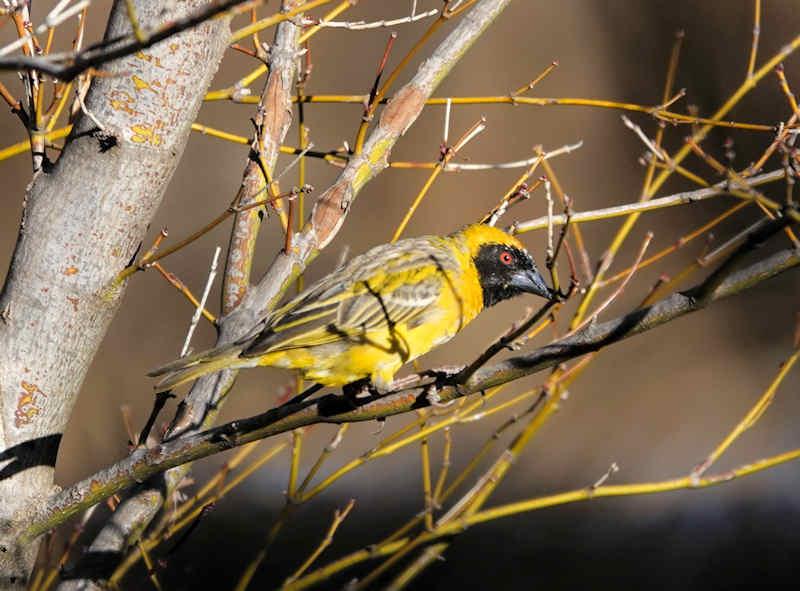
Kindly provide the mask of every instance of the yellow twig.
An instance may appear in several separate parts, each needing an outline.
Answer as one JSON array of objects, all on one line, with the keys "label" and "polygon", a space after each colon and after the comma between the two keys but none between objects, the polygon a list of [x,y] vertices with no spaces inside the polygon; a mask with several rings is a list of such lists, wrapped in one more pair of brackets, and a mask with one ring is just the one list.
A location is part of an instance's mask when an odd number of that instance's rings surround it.
[{"label": "yellow twig", "polygon": [[[169,283],[185,296],[195,309],[200,307],[200,302],[186,285],[175,275],[167,271],[160,263],[157,262],[152,265],[165,279]],[[202,316],[208,320],[212,325],[216,325],[216,316],[203,307],[201,311]]]},{"label": "yellow twig", "polygon": [[449,524],[445,527],[436,529],[436,533],[440,536],[451,534],[469,526],[538,509],[598,498],[652,494],[685,489],[700,489],[724,483],[740,477],[749,475],[800,458],[800,448],[744,465],[723,474],[697,479],[687,476],[670,480],[619,485],[606,485],[595,488],[588,487],[567,492],[503,505],[479,512]]},{"label": "yellow twig", "polygon": [[292,449],[288,484],[287,497],[290,501],[294,499],[297,491],[297,483],[304,430],[305,429],[297,429],[292,432]]},{"label": "yellow twig", "polygon": [[140,26],[136,9],[133,0],[125,0],[126,9],[129,21],[131,25],[135,38],[140,42],[146,41],[147,37]]},{"label": "yellow twig", "polygon": [[754,0],[754,20],[752,34],[752,40],[748,64],[746,79],[748,79],[752,77],[755,68],[760,34],[761,10],[761,0]]},{"label": "yellow twig", "polygon": [[[425,106],[438,105],[445,106],[449,100],[452,105],[506,104],[511,105],[552,106],[578,106],[636,112],[649,115],[667,123],[685,125],[702,125],[765,132],[774,132],[776,128],[772,125],[744,122],[700,117],[664,110],[651,106],[619,101],[573,97],[531,97],[509,96],[466,96],[464,97],[432,97],[424,102]],[[316,94],[293,97],[293,101],[301,100],[305,103],[336,104],[363,104],[370,96],[361,94],[348,95]],[[255,96],[235,96],[232,88],[208,92],[205,101],[226,100],[232,99],[238,103],[257,103],[259,99]],[[376,99],[375,104],[385,104],[389,99]]]},{"label": "yellow twig", "polygon": [[473,125],[456,143],[452,148],[447,147],[441,159],[428,178],[409,207],[404,217],[396,229],[391,242],[396,242],[402,234],[413,215],[428,192],[430,188],[449,162],[458,152],[467,143],[479,133],[485,129],[485,121],[483,118]]},{"label": "yellow twig", "polygon": [[[27,152],[31,148],[30,139],[25,140],[17,143],[0,150],[0,162],[17,155]],[[67,136],[71,130],[71,126],[67,126],[41,135],[45,141],[51,141],[63,138]]]},{"label": "yellow twig", "polygon": [[330,443],[324,447],[313,466],[310,468],[303,481],[297,490],[297,494],[301,496],[320,469],[326,460],[333,452],[337,448],[349,427],[351,423],[344,423],[340,425]]},{"label": "yellow twig", "polygon": [[424,499],[424,515],[425,527],[429,530],[433,528],[433,492],[431,479],[430,456],[428,438],[423,438],[420,443],[422,480]]},{"label": "yellow twig", "polygon": [[773,400],[777,390],[797,360],[800,355],[800,350],[797,350],[782,364],[776,376],[747,414],[709,455],[704,462],[693,470],[692,475],[696,477],[702,476],[733,443],[739,436],[754,425],[760,418]]},{"label": "yellow twig", "polygon": [[530,90],[551,73],[560,63],[556,60],[550,64],[537,76],[527,84],[520,87],[511,94],[512,98],[518,96]]},{"label": "yellow twig", "polygon": [[162,591],[162,588],[159,582],[153,561],[144,547],[141,541],[138,541],[137,546],[142,556],[148,573],[148,577],[157,591]]},{"label": "yellow twig", "polygon": [[442,461],[441,466],[433,492],[432,503],[434,508],[441,504],[443,488],[447,478],[451,464],[452,442],[452,437],[451,430],[449,427],[444,429],[444,443],[442,455]]},{"label": "yellow twig", "polygon": [[235,43],[265,29],[292,18],[299,14],[313,9],[317,7],[331,2],[333,0],[310,0],[288,11],[276,13],[270,16],[235,31],[231,36],[230,43]]},{"label": "yellow twig", "polygon": [[336,531],[343,521],[347,518],[355,503],[355,499],[351,499],[344,509],[341,510],[337,509],[334,514],[333,520],[327,532],[325,537],[318,546],[296,571],[292,575],[286,579],[284,585],[287,585],[299,578],[316,560],[322,553],[332,542]]},{"label": "yellow twig", "polygon": [[[748,205],[747,201],[741,201],[728,209],[705,224],[699,227],[693,231],[679,238],[670,246],[643,260],[639,266],[640,270],[658,261],[672,253],[677,251],[696,238],[704,234],[735,213]],[[604,287],[622,280],[630,271],[630,266],[615,275],[600,282],[600,287]]]}]

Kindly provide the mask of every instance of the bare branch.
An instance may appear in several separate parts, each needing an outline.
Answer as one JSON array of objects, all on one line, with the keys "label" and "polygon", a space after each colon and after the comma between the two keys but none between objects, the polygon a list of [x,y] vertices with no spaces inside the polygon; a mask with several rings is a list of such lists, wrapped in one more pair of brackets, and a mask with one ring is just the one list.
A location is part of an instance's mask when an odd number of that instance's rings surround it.
[{"label": "bare branch", "polygon": [[[554,215],[550,220],[553,225],[562,225],[568,221],[573,224],[606,219],[665,208],[689,204],[701,201],[722,195],[731,194],[730,183],[726,180],[709,187],[692,191],[688,191],[646,201],[616,206],[590,211],[572,213],[569,217],[565,214]],[[517,234],[544,228],[548,226],[548,216],[544,216],[534,219],[515,223],[512,227],[513,232]],[[781,170],[776,170],[747,179],[747,185],[751,187],[757,186],[785,178],[785,172]]]},{"label": "bare branch", "polygon": [[[178,16],[149,32],[140,39],[132,33],[110,36],[104,41],[76,54],[57,54],[44,57],[22,56],[0,57],[0,71],[5,70],[19,71],[28,70],[38,71],[62,80],[69,81],[91,68],[98,68],[112,61],[151,47],[160,42],[179,33],[193,28],[220,15],[227,13],[236,6],[253,0],[216,0],[210,2],[201,8],[184,16]],[[289,19],[306,9],[308,5],[317,6],[331,0],[312,0],[290,12],[274,15],[267,26]]]},{"label": "bare branch", "polygon": [[[399,380],[396,390],[378,398],[355,400],[331,394],[312,400],[273,409],[257,416],[235,421],[199,434],[180,438],[149,450],[140,450],[108,469],[102,471],[60,493],[32,519],[23,534],[28,537],[38,536],[79,511],[133,484],[168,468],[259,439],[290,431],[302,426],[318,423],[341,423],[374,420],[429,406],[428,393],[430,382],[420,375]],[[676,293],[652,305],[607,322],[588,326],[578,333],[533,351],[478,370],[468,381],[461,385],[446,385],[438,390],[438,400],[449,401],[512,381],[647,331],[702,308],[709,303],[737,294],[800,264],[800,250],[784,250],[728,276],[703,302],[693,295],[702,289],[703,283],[686,293]]]}]

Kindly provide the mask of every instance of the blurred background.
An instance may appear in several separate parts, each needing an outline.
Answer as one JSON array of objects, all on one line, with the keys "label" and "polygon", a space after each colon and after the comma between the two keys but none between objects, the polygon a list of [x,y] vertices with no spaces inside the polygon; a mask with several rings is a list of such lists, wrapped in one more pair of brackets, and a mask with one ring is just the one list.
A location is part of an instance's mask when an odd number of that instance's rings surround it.
[{"label": "blurred background", "polygon": [[[791,350],[800,281],[796,270],[727,301],[605,350],[575,383],[561,409],[537,437],[489,502],[489,506],[591,484],[617,462],[613,484],[683,476],[707,455],[752,405]],[[443,561],[430,567],[412,586],[419,589],[639,587],[698,589],[788,585],[794,581],[800,541],[800,472],[795,462],[714,488],[561,506],[475,527],[456,538]],[[561,64],[530,96],[601,98],[652,105],[660,103],[667,63],[677,29],[686,32],[675,88],[686,88],[686,97],[673,108],[684,113],[688,102],[710,116],[744,80],[751,41],[753,1],[637,0],[536,2],[516,0],[476,44],[437,91],[436,96],[504,95],[528,82],[555,59]],[[147,370],[178,356],[193,309],[155,271],[137,274],[88,377],[63,441],[57,467],[57,483],[68,485],[127,454],[120,407],[130,406],[135,428],[142,427],[153,403]],[[622,123],[617,111],[576,107],[481,105],[454,107],[451,120],[451,140],[485,114],[488,128],[465,148],[460,161],[497,162],[527,158],[536,144],[550,150],[582,140],[581,150],[550,162],[578,211],[634,202],[641,192],[643,145]],[[419,452],[413,446],[354,471],[295,513],[257,574],[252,588],[271,588],[288,576],[323,538],[334,509],[356,498],[355,508],[318,564],[380,540],[423,508]],[[255,554],[284,503],[288,458],[284,453],[218,504],[174,555],[162,577],[166,589],[230,588]],[[223,212],[238,188],[248,149],[194,133],[145,243],[164,225],[174,241]],[[308,282],[328,273],[346,246],[355,254],[388,240],[429,173],[423,170],[388,170],[363,190],[339,236],[306,273]],[[494,170],[442,174],[414,217],[405,234],[448,233],[480,217],[496,203],[521,172]],[[313,70],[306,93],[367,94],[389,32],[327,29],[312,39]],[[719,461],[714,473],[799,446],[800,378],[794,370],[764,417]],[[611,270],[629,266],[647,230],[653,230],[652,254],[731,205],[732,197],[644,215]],[[518,299],[487,311],[451,343],[422,359],[423,368],[469,361],[532,302]],[[0,162],[0,273],[4,273],[13,250],[25,186],[31,180],[28,155]],[[260,369],[242,372],[220,420],[257,414],[272,406],[293,379],[283,371]],[[306,122],[316,149],[332,149],[352,140],[361,116],[361,106],[314,104],[306,106]],[[201,292],[215,245],[227,246],[228,223],[163,262],[197,293]],[[800,16],[793,0],[763,2],[759,65],[800,32]],[[431,106],[398,144],[391,159],[434,161],[439,155],[444,107]],[[730,114],[731,119],[772,125],[789,117],[789,108],[772,74]],[[660,274],[677,272],[701,252],[702,240],[642,272],[602,318],[612,318],[641,301]],[[721,160],[726,139],[734,142],[735,166],[741,169],[757,158],[773,138],[769,133],[717,129],[703,146]],[[509,415],[502,413],[453,429],[453,474]],[[206,103],[197,122],[249,136],[254,105]],[[353,426],[328,464],[330,470],[371,448],[379,439],[375,423]],[[409,14],[411,1],[363,0],[345,15],[347,21],[397,18]],[[612,219],[582,226],[594,265],[621,221]],[[275,216],[263,226],[254,274],[264,271],[283,239]],[[227,87],[255,65],[250,58],[230,51],[212,87]],[[391,70],[430,22],[396,26],[398,37],[388,65]],[[336,428],[320,425],[307,435],[301,474],[310,467]],[[310,159],[306,179],[321,192],[337,176],[338,168]],[[506,222],[542,216],[546,204],[541,190],[507,216]],[[717,245],[756,218],[749,207],[715,230]],[[19,122],[11,114],[0,118],[2,146],[26,139]],[[87,39],[100,38],[109,2],[94,2]],[[201,483],[225,461],[224,454],[196,464],[193,477]],[[544,232],[523,235],[527,247],[543,262]],[[196,351],[213,343],[213,330],[201,323],[192,346]],[[669,127],[664,145],[675,151],[690,130]],[[800,89],[800,55],[785,63],[789,83]],[[659,194],[693,188],[688,181],[674,177]],[[686,166],[708,179],[715,179],[703,162],[690,157]],[[141,570],[128,578],[127,589],[150,588]],[[542,380],[537,376],[508,388],[505,399]],[[656,128],[650,117],[632,117],[652,136]],[[447,24],[422,54],[426,55],[453,27]],[[409,419],[390,418],[384,436]],[[440,1],[419,2],[418,12],[441,6]],[[338,586],[375,564],[345,573]],[[36,4],[34,23],[46,13],[48,3]],[[441,436],[432,441],[433,458],[440,458]],[[554,335],[549,331],[527,346],[541,345]],[[4,74],[2,80],[18,91],[17,80]],[[286,143],[295,144],[298,131],[291,129]],[[766,190],[780,198],[782,184]],[[417,59],[400,82],[414,74]],[[781,235],[770,246],[786,246]],[[209,301],[218,309],[216,289]]]}]

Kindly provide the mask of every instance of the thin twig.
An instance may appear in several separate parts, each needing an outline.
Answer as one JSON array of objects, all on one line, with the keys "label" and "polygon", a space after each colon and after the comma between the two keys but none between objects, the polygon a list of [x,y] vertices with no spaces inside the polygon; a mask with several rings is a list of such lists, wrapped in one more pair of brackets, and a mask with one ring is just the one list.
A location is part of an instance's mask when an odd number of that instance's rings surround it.
[{"label": "thin twig", "polygon": [[759,43],[761,15],[761,0],[754,0],[754,19],[752,33],[752,40],[747,69],[746,80],[750,80],[753,76],[755,68]]},{"label": "thin twig", "polygon": [[439,13],[438,9],[431,9],[429,11],[389,20],[382,20],[369,22],[361,21],[348,22],[332,21],[323,21],[306,17],[302,19],[302,26],[317,25],[326,28],[340,28],[350,30],[366,30],[378,28],[383,28],[412,23],[437,15]]},{"label": "thin twig", "polygon": [[159,262],[151,264],[165,279],[169,283],[185,296],[188,301],[197,309],[201,309],[202,314],[212,325],[216,325],[216,317],[204,307],[201,306],[199,301],[184,283],[174,274],[166,270]]},{"label": "thin twig", "polygon": [[302,576],[305,572],[316,560],[333,541],[333,537],[336,531],[349,514],[353,508],[355,503],[355,499],[351,499],[343,509],[337,509],[334,513],[333,520],[324,538],[318,546],[291,576],[286,579],[283,585],[288,585]]},{"label": "thin twig", "polygon": [[518,96],[530,90],[550,74],[553,70],[559,66],[559,61],[554,60],[538,75],[527,84],[520,87],[511,94],[512,98]]},{"label": "thin twig", "polygon": [[394,232],[391,242],[397,241],[407,226],[411,218],[414,214],[431,187],[449,161],[469,142],[485,129],[485,119],[482,117],[460,137],[452,147],[445,147],[439,165],[433,171],[425,182],[406,212],[406,213]]},{"label": "thin twig", "polygon": [[470,364],[466,367],[457,375],[456,380],[459,383],[465,383],[482,367],[496,355],[529,331],[540,319],[546,316],[557,302],[556,300],[550,300],[543,305],[536,313],[531,315],[523,321],[518,326],[514,326],[493,343]]},{"label": "thin twig", "polygon": [[[576,212],[569,216],[570,223],[575,224],[606,219],[655,210],[694,203],[722,195],[731,194],[728,181],[723,181],[710,187],[676,194],[643,202],[639,202],[584,212]],[[548,223],[548,216],[543,216],[535,219],[515,223],[511,226],[510,231],[519,234],[535,230],[546,228]],[[782,170],[777,170],[747,179],[747,185],[752,187],[784,179],[786,173]],[[565,213],[552,216],[551,223],[556,226],[565,224],[568,217]]]},{"label": "thin twig", "polygon": [[692,470],[692,477],[700,478],[734,442],[744,432],[754,426],[772,402],[777,390],[800,356],[800,350],[796,350],[780,367],[778,373],[750,410],[725,438],[708,456],[704,461]]},{"label": "thin twig", "polygon": [[192,318],[180,355],[181,358],[188,353],[192,337],[204,309],[213,283],[216,276],[219,257],[222,249],[217,245],[213,256],[210,269],[204,290],[197,308]]},{"label": "thin twig", "polygon": [[636,272],[653,237],[653,232],[648,232],[643,240],[635,260],[628,274],[614,291],[589,315],[578,325],[565,335],[566,338],[582,330],[591,323],[595,322],[599,315],[619,297]]}]

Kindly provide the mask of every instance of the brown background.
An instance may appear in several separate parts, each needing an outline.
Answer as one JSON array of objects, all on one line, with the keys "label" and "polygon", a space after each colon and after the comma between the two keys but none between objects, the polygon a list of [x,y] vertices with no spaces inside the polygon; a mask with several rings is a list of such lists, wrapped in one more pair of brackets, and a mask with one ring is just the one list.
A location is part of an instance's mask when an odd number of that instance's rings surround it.
[{"label": "brown background", "polygon": [[[749,407],[790,350],[800,277],[795,271],[736,298],[605,351],[575,384],[568,400],[499,488],[494,503],[591,484],[615,461],[621,466],[614,483],[678,477],[700,461]],[[785,584],[800,545],[797,464],[790,464],[723,487],[640,498],[614,499],[552,509],[477,527],[457,539],[444,563],[433,566],[417,583],[418,588],[475,589],[543,584],[557,588],[631,585],[658,588],[724,588],[751,583]],[[752,22],[751,1],[516,1],[466,56],[436,95],[503,95],[528,81],[554,58],[561,67],[536,89],[537,96],[589,97],[657,104],[675,30],[687,31],[676,87],[687,89],[687,99],[709,115],[739,84],[745,74]],[[130,405],[136,426],[142,425],[152,404],[146,370],[178,355],[193,310],[154,271],[137,275],[90,373],[63,442],[56,480],[67,485],[127,453],[119,406]],[[579,211],[635,201],[641,188],[643,147],[613,111],[571,107],[487,106],[463,106],[453,110],[451,139],[484,114],[489,128],[462,152],[470,162],[524,159],[536,143],[550,149],[582,139],[585,147],[552,163]],[[324,559],[375,541],[422,508],[418,452],[409,449],[350,474],[296,515],[258,576],[256,587],[281,581],[322,537],[333,509],[356,497],[357,506]],[[281,505],[286,479],[286,458],[282,456],[221,503],[174,558],[166,576],[168,589],[230,586],[255,551]],[[246,148],[194,135],[150,231],[168,225],[171,238],[179,238],[222,211],[236,191],[246,157]],[[327,273],[347,244],[355,254],[387,239],[428,174],[424,171],[389,170],[365,188],[339,237],[306,274],[310,281]],[[366,93],[389,31],[324,31],[312,39],[314,69],[307,93]],[[448,173],[436,183],[406,234],[447,233],[477,218],[497,201],[519,171]],[[764,418],[719,463],[720,470],[797,446],[798,378],[795,371]],[[630,263],[646,230],[654,230],[653,253],[731,203],[723,199],[693,207],[645,215],[618,258],[617,270]],[[425,366],[468,360],[531,301],[518,300],[488,311],[452,343],[421,360]],[[14,245],[24,187],[29,180],[29,160],[25,155],[0,163],[0,268],[5,269]],[[223,420],[257,413],[272,405],[290,376],[274,370],[245,371],[223,413]],[[315,147],[328,150],[351,138],[361,116],[358,105],[309,105],[306,112]],[[760,62],[800,32],[800,18],[792,0],[771,0],[764,3]],[[227,244],[227,225],[165,261],[167,267],[200,293],[214,246]],[[395,149],[395,160],[433,160],[438,155],[443,109],[431,106]],[[734,119],[772,124],[789,116],[786,103],[771,76],[731,114]],[[675,272],[699,253],[699,243],[640,276],[604,317],[609,318],[639,302],[660,272]],[[253,105],[207,104],[197,121],[248,135]],[[725,137],[736,140],[736,166],[745,167],[770,141],[769,133],[714,132],[706,148],[719,157]],[[456,467],[464,463],[505,416],[454,429]],[[404,16],[410,3],[364,0],[346,15],[350,21]],[[373,423],[351,429],[330,467],[369,449],[377,439]],[[619,222],[607,221],[583,226],[593,260],[600,256]],[[255,272],[265,269],[281,240],[274,218],[263,228]],[[213,87],[227,86],[254,64],[238,54],[227,57]],[[390,68],[424,30],[425,23],[400,26]],[[307,470],[333,429],[321,426],[308,438],[303,465]],[[335,177],[338,169],[311,161],[307,180],[321,190]],[[0,119],[3,146],[25,138],[17,120],[10,115]],[[541,192],[508,218],[524,219],[544,213]],[[755,217],[750,211],[718,229],[718,243]],[[98,1],[89,39],[99,37],[107,4]],[[194,473],[199,480],[221,464],[222,456],[200,463]],[[544,235],[536,232],[523,239],[542,260]],[[193,343],[196,350],[212,342],[212,330],[202,324]],[[800,69],[796,56],[786,64],[789,81],[800,89]],[[676,149],[688,129],[669,129],[667,145]],[[689,159],[688,167],[712,179],[703,163]],[[672,180],[662,192],[690,188],[685,181]],[[653,134],[652,121],[640,116],[635,119]],[[384,434],[401,425],[404,419],[391,419]],[[131,589],[146,586],[143,577],[132,578]],[[439,2],[420,2],[419,11],[439,6]],[[18,91],[11,75],[1,79]]]}]

